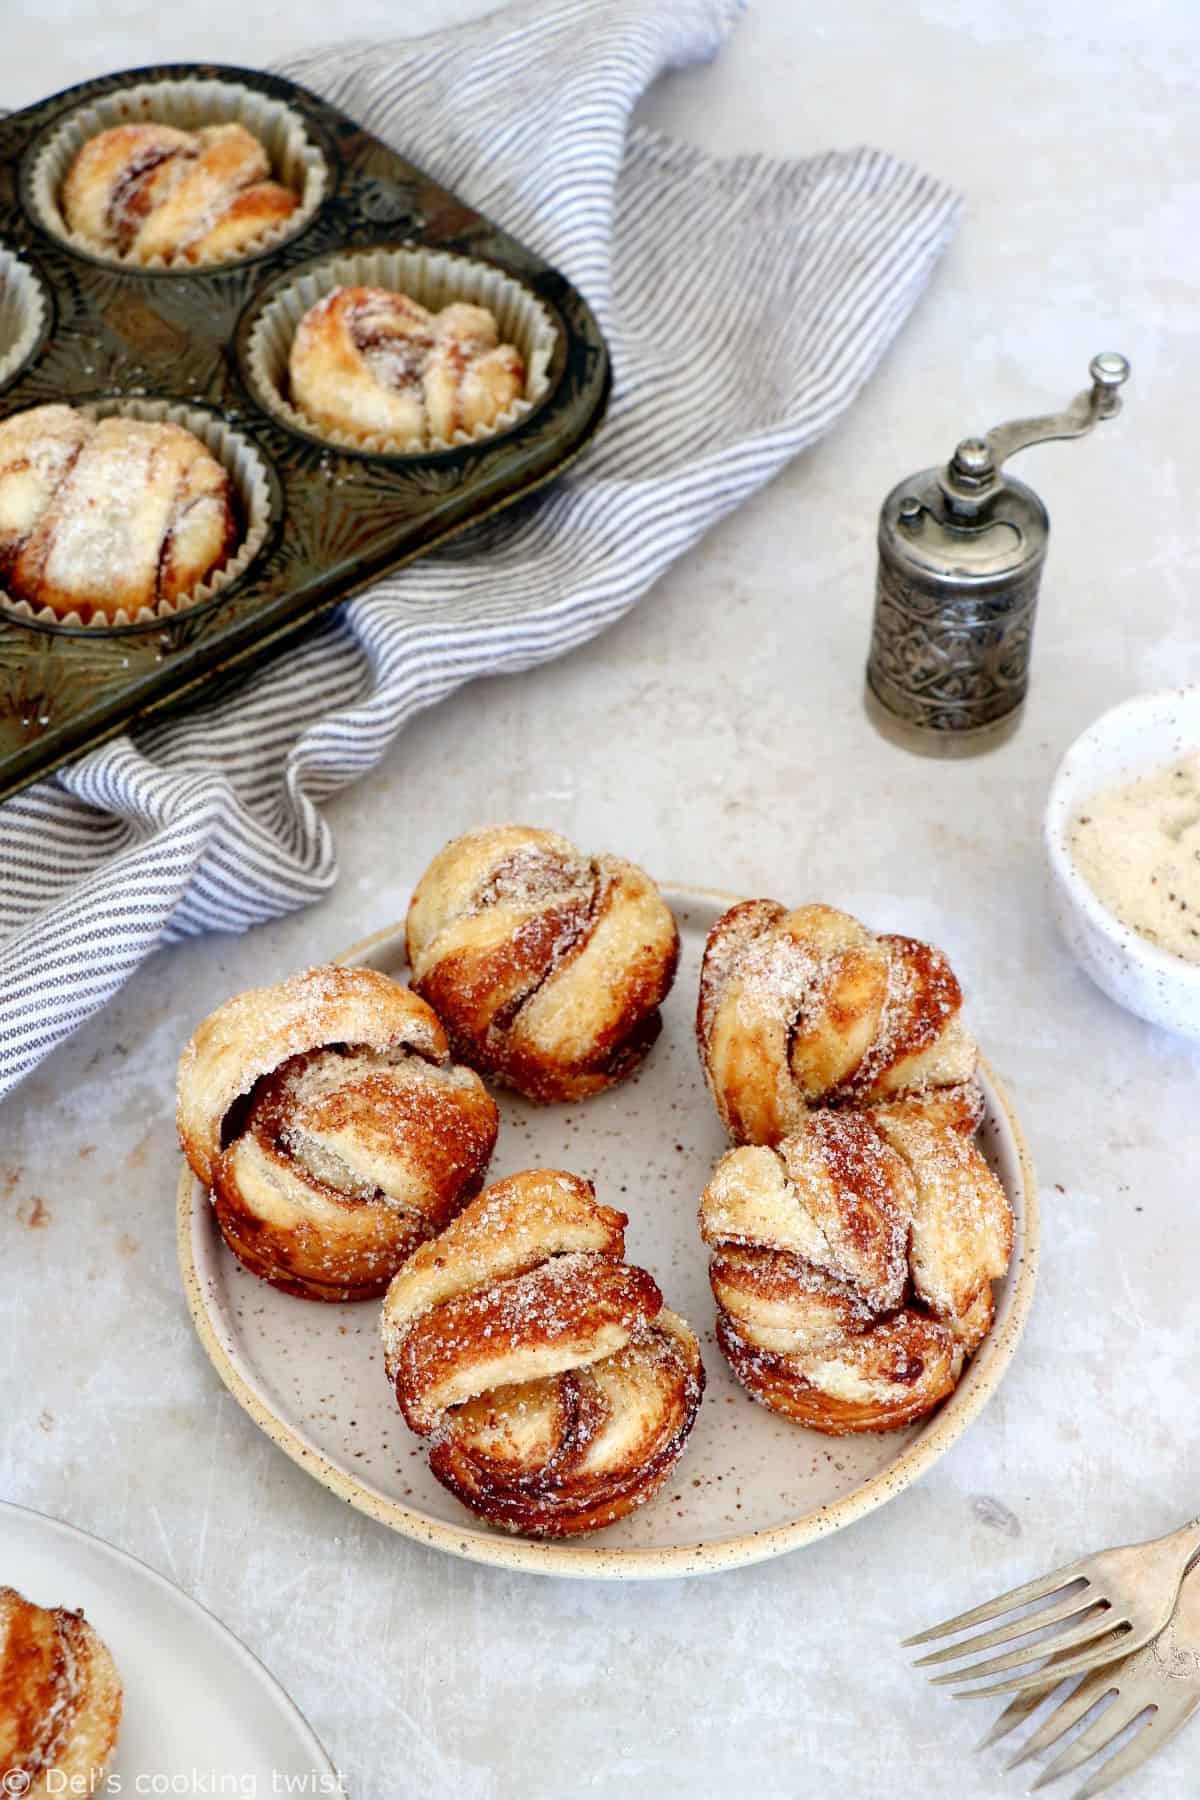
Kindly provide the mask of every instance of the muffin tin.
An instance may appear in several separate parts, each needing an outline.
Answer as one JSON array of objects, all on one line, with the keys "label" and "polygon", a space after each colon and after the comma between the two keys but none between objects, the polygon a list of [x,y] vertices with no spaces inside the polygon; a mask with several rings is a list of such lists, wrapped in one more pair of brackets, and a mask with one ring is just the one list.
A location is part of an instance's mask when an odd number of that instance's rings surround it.
[{"label": "muffin tin", "polygon": [[[152,720],[211,682],[277,654],[320,612],[552,478],[585,444],[603,417],[612,378],[604,341],[585,301],[562,275],[337,109],[292,82],[229,66],[172,65],[107,75],[0,120],[0,417],[55,400],[110,411],[188,408],[196,425],[225,425],[256,460],[266,509],[265,530],[232,578],[174,614],[113,625],[70,625],[7,608],[0,612],[0,799],[137,721]],[[499,433],[419,454],[385,454],[324,441],[285,406],[266,405],[249,356],[274,303],[309,280],[318,287],[333,260],[398,254],[434,257],[440,266],[523,290],[542,325],[537,391]],[[288,109],[318,165],[312,185],[320,195],[298,228],[234,263],[199,268],[123,265],[69,241],[46,208],[44,169],[75,115],[145,116],[145,89],[161,84],[224,84],[243,91],[249,115],[265,102]]]}]

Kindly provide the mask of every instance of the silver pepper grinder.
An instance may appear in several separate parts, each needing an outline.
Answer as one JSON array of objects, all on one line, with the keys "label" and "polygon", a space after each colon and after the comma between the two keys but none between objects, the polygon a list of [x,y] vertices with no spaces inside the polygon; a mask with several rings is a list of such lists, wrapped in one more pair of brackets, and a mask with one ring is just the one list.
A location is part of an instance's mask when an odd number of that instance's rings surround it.
[{"label": "silver pepper grinder", "polygon": [[1039,442],[1082,436],[1120,410],[1119,389],[1131,372],[1125,356],[1103,352],[1090,361],[1092,384],[1061,413],[1015,421],[959,443],[949,465],[920,472],[894,487],[883,504],[878,531],[879,562],[875,613],[866,682],[868,712],[883,733],[913,750],[939,756],[968,755],[994,746],[1015,729],[1026,694],[1035,610],[1049,532],[1049,515],[1037,493],[1004,473],[1002,465],[1016,452]]}]

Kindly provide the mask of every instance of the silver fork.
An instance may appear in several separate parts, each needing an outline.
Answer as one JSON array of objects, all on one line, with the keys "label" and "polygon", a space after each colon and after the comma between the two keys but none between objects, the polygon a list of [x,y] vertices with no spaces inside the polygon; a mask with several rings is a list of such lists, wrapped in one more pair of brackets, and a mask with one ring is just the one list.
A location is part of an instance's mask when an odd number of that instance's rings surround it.
[{"label": "silver fork", "polygon": [[1161,1632],[1171,1619],[1186,1571],[1200,1552],[1200,1518],[1173,1533],[1147,1543],[1106,1550],[1089,1556],[905,1640],[904,1647],[914,1647],[962,1632],[1022,1609],[1037,1608],[917,1660],[917,1668],[943,1664],[1039,1634],[1035,1640],[1001,1654],[932,1677],[935,1686],[1003,1674],[1009,1678],[955,1691],[966,1697],[1043,1692],[1068,1677],[1085,1674],[1118,1657],[1131,1658]]},{"label": "silver fork", "polygon": [[[1200,1577],[1192,1576],[1182,1586],[1174,1614],[1164,1629],[1144,1646],[1088,1673],[1055,1709],[1007,1765],[1007,1771],[1046,1751],[1096,1709],[1094,1718],[1033,1783],[1031,1793],[1049,1785],[1107,1749],[1131,1726],[1138,1726],[1119,1751],[1102,1763],[1076,1793],[1073,1800],[1091,1800],[1131,1773],[1172,1740],[1200,1708]],[[978,1748],[996,1742],[1039,1708],[1044,1694],[1018,1694]],[[1052,1673],[1055,1681],[1062,1679],[1061,1665]]]}]

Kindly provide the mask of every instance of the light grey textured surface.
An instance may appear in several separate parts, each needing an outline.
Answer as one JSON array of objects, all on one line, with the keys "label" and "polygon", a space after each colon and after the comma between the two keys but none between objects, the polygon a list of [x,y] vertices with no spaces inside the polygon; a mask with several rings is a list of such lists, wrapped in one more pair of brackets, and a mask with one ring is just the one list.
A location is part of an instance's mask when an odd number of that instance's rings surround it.
[{"label": "light grey textured surface", "polygon": [[[1194,1176],[1197,1052],[1119,1012],[1077,973],[1055,938],[1045,903],[1038,820],[1056,758],[1095,713],[1140,687],[1200,678],[1193,608],[1193,520],[1200,456],[1188,406],[1198,331],[1194,183],[1200,128],[1188,91],[1200,29],[1188,4],[1013,6],[987,16],[947,1],[818,9],[760,0],[718,65],[664,84],[644,110],[648,121],[715,148],[798,152],[873,139],[963,188],[967,217],[915,318],[842,429],[681,563],[624,625],[559,665],[469,690],[417,723],[375,775],[331,804],[344,877],[327,904],[245,939],[193,943],[154,960],[117,1002],[0,1109],[0,1466],[6,1496],[66,1517],[147,1558],[211,1607],[268,1662],[310,1717],[362,1800],[452,1791],[468,1800],[573,1794],[862,1797],[914,1783],[929,1800],[983,1800],[1024,1786],[968,1753],[991,1714],[924,1691],[893,1644],[900,1634],[1086,1547],[1167,1528],[1196,1510],[1193,1319],[1200,1264]],[[541,1582],[459,1564],[407,1544],[342,1508],[276,1452],[222,1392],[189,1329],[174,1268],[171,1065],[191,1023],[235,988],[319,956],[388,921],[395,894],[447,836],[474,822],[526,818],[639,859],[666,878],[845,904],[876,925],[933,936],[954,955],[980,1036],[1021,1112],[1043,1183],[1044,1269],[1031,1327],[1004,1389],[980,1422],[921,1485],[847,1533],[779,1562],[701,1582],[624,1589]],[[1029,712],[1019,736],[987,760],[950,766],[911,759],[875,737],[859,710],[879,499],[896,478],[945,454],[963,431],[1066,400],[1102,347],[1123,349],[1135,363],[1126,414],[1085,444],[1050,446],[1022,460],[1054,516]],[[7,23],[3,99],[15,104],[103,67],[189,53],[254,63],[321,36],[435,23],[452,8],[348,4],[336,21],[309,0],[250,19],[230,0],[212,0],[203,29],[134,1],[84,18],[65,6]],[[1129,1793],[1178,1800],[1195,1792],[1196,1737],[1181,1739]]]}]

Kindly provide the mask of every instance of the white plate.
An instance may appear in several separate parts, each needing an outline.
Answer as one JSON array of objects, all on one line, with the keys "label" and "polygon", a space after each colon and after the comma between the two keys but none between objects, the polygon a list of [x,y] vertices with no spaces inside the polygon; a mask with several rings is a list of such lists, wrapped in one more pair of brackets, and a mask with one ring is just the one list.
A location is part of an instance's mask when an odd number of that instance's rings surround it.
[{"label": "white plate", "polygon": [[[634,1079],[583,1104],[540,1108],[498,1091],[502,1127],[489,1179],[534,1166],[560,1166],[594,1179],[600,1200],[628,1212],[627,1255],[656,1275],[667,1302],[701,1332],[709,1387],[677,1473],[654,1502],[593,1538],[548,1544],[495,1532],[469,1515],[429,1474],[422,1444],[406,1430],[384,1376],[378,1334],[379,1303],[317,1304],[282,1295],[245,1272],[223,1245],[205,1189],[184,1170],[179,1192],[179,1258],[194,1323],[222,1380],[260,1427],[303,1467],[345,1500],[405,1535],[474,1560],[554,1574],[618,1579],[689,1574],[737,1566],[790,1550],[859,1517],[908,1485],[937,1459],[979,1412],[1011,1360],[1032,1300],[1038,1251],[1037,1190],[1028,1156],[1004,1093],[986,1065],[981,1072],[988,1107],[980,1142],[1014,1206],[1017,1238],[1010,1273],[997,1288],[997,1320],[951,1399],[926,1422],[902,1432],[833,1439],[795,1426],[752,1403],[730,1374],[714,1341],[712,1301],[697,1220],[699,1198],[715,1159],[727,1145],[701,1075],[692,1029],[699,968],[706,932],[735,897],[699,889],[666,888],[683,937],[679,976],[664,1009],[664,1033]],[[403,976],[404,927],[396,925],[355,946],[340,959]]]},{"label": "white plate", "polygon": [[145,1564],[101,1540],[38,1513],[0,1502],[0,1585],[11,1585],[36,1605],[81,1609],[112,1652],[125,1688],[122,1721],[115,1759],[96,1793],[270,1793],[287,1790],[284,1776],[306,1784],[291,1791],[331,1795],[344,1794],[337,1772],[301,1714],[259,1660],[210,1613]]}]

